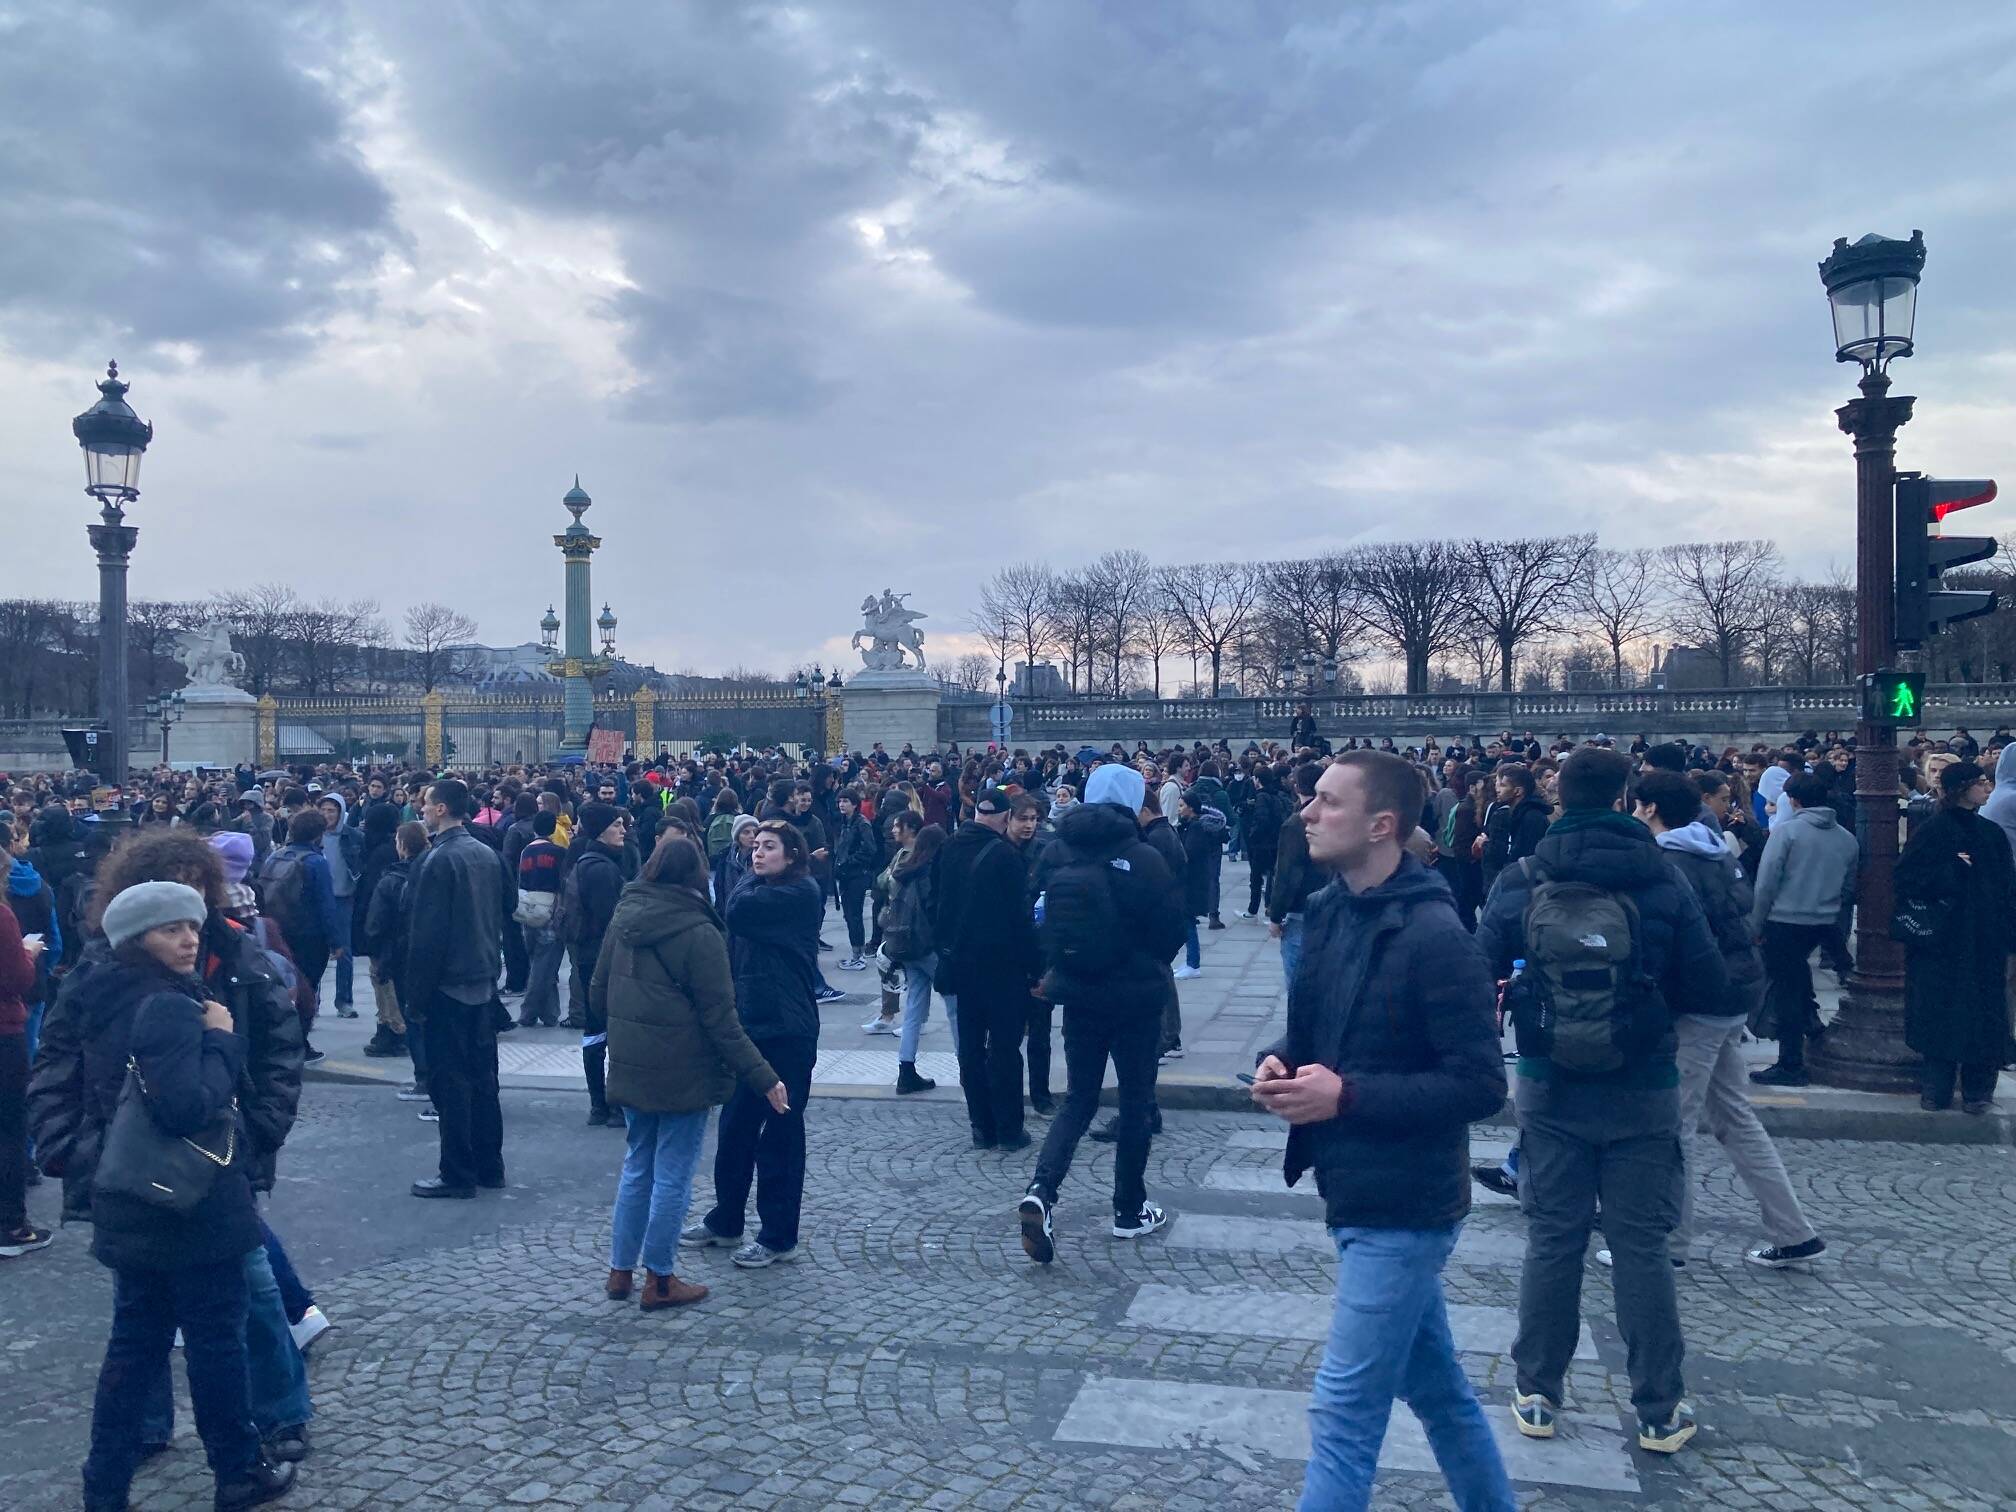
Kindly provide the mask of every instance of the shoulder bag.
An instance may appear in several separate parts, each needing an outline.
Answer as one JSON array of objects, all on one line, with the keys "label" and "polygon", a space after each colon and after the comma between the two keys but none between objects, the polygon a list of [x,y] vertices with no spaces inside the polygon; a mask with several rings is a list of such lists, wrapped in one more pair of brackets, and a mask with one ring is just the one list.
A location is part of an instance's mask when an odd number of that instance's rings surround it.
[{"label": "shoulder bag", "polygon": [[161,1129],[149,1107],[146,1088],[133,1057],[127,1057],[127,1075],[95,1171],[94,1190],[131,1198],[183,1217],[201,1203],[219,1174],[234,1160],[238,1105],[236,1099],[196,1138],[172,1136]]}]

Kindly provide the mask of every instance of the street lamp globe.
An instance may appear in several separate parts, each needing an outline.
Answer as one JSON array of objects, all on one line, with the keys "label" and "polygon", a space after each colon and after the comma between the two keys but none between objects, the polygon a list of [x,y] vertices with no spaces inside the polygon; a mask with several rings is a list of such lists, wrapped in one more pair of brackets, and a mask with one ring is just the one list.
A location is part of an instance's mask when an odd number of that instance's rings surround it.
[{"label": "street lamp globe", "polygon": [[140,420],[124,398],[130,385],[119,379],[116,362],[108,363],[107,377],[97,385],[102,398],[89,409],[73,419],[72,430],[84,453],[87,472],[87,493],[103,503],[116,506],[137,497],[137,479],[142,456],[154,433],[151,424]]},{"label": "street lamp globe", "polygon": [[553,606],[550,605],[540,623],[542,645],[547,651],[555,650],[561,625]]},{"label": "street lamp globe", "polygon": [[614,633],[619,622],[606,601],[596,622],[601,635],[604,656],[614,656]]},{"label": "street lamp globe", "polygon": [[807,698],[809,692],[808,683],[804,670],[800,669],[794,674],[793,685],[794,696],[799,699]]},{"label": "street lamp globe", "polygon": [[1819,269],[1831,305],[1839,362],[1860,362],[1869,373],[1881,372],[1893,358],[1912,355],[1916,290],[1926,255],[1922,231],[1914,230],[1908,242],[1867,234],[1852,244],[1840,237]]}]

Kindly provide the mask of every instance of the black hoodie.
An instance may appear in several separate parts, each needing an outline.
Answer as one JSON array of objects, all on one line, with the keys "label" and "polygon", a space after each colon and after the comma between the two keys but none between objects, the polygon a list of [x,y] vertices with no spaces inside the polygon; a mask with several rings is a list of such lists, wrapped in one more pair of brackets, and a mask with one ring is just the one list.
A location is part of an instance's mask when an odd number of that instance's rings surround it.
[{"label": "black hoodie", "polygon": [[1125,868],[1113,867],[1114,907],[1129,951],[1112,969],[1093,978],[1074,978],[1052,971],[1043,990],[1049,1000],[1072,1008],[1160,1014],[1168,988],[1165,965],[1182,945],[1187,931],[1180,883],[1159,851],[1143,838],[1135,816],[1117,804],[1097,803],[1075,805],[1059,820],[1056,839],[1047,846],[1036,864],[1035,889],[1042,894],[1055,871],[1068,864],[1124,862]]}]

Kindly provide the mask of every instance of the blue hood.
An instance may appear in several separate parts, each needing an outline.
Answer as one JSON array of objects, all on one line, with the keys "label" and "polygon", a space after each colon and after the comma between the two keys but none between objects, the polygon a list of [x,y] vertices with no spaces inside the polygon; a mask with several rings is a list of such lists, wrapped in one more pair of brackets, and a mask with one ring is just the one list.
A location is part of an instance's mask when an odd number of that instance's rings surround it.
[{"label": "blue hood", "polygon": [[32,897],[41,892],[45,881],[33,864],[25,859],[14,859],[11,864],[8,879],[8,892],[13,896]]}]

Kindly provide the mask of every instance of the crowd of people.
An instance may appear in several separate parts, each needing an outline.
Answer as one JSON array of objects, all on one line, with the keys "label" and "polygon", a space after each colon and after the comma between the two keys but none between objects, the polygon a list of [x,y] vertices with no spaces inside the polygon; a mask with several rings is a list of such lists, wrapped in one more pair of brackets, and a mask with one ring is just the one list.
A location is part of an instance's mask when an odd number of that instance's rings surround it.
[{"label": "crowd of people", "polygon": [[[11,862],[0,955],[0,1258],[28,1255],[53,1237],[29,1223],[24,1190],[46,1172],[114,1277],[113,1318],[83,1477],[87,1507],[122,1507],[136,1466],[169,1440],[167,1365],[178,1330],[221,1508],[282,1495],[311,1447],[304,1352],[328,1325],[255,1199],[272,1185],[323,1008],[354,1019],[360,957],[375,1023],[364,1054],[412,1063],[400,1095],[439,1128],[439,1164],[412,1195],[465,1201],[506,1181],[497,1037],[555,1024],[579,1033],[589,1124],[626,1130],[604,1293],[654,1312],[703,1300],[679,1252],[721,1245],[744,1270],[798,1259],[809,1097],[833,969],[864,974],[879,1002],[861,1033],[897,1039],[897,1094],[932,1090],[917,1049],[935,1000],[944,1007],[975,1149],[1039,1149],[1014,1209],[1025,1253],[1041,1265],[1057,1257],[1056,1209],[1082,1137],[1113,1142],[1112,1237],[1137,1241],[1168,1221],[1145,1187],[1160,1064],[1184,1054],[1178,982],[1199,970],[1202,933],[1223,928],[1222,858],[1244,857],[1251,880],[1234,922],[1263,919],[1281,947],[1288,1032],[1253,1068],[1253,1101],[1290,1125],[1286,1179],[1313,1168],[1338,1256],[1338,1314],[1315,1385],[1306,1507],[1364,1506],[1391,1402],[1404,1397],[1420,1417],[1461,1508],[1512,1507],[1509,1482],[1452,1345],[1439,1282],[1478,1183],[1518,1196],[1528,1224],[1512,1409],[1521,1433],[1551,1437],[1577,1332],[1583,1252],[1601,1222],[1644,1449],[1672,1453],[1691,1438],[1675,1277],[1692,1242],[1687,1153],[1703,1131],[1721,1141],[1758,1198],[1767,1240],[1745,1257],[1763,1267],[1809,1262],[1824,1251],[1747,1099],[1744,1081],[1803,1085],[1807,1043],[1824,1032],[1809,959],[1847,975],[1858,858],[1853,750],[1813,731],[1782,748],[1500,736],[1445,742],[1325,741],[1305,708],[1284,744],[868,753],[802,761],[776,751],[447,774],[393,765],[151,774],[120,790],[77,774],[12,780],[0,832]],[[1906,1037],[1923,1058],[1924,1106],[1984,1112],[2011,1049],[2009,951],[2016,914],[2016,743],[2007,732],[1913,744],[1898,797],[1911,811],[1895,927],[1908,946]],[[1519,1142],[1504,1161],[1468,1169],[1468,1127],[1504,1106],[1503,1021],[1516,1038]],[[716,1121],[712,1207],[687,1222],[709,1117]],[[1775,1038],[1777,1065],[1747,1074],[1740,1044]],[[1117,1081],[1116,1116],[1092,1129],[1108,1064]],[[1066,1090],[1052,1088],[1052,1038],[1061,1014]],[[845,949],[822,937],[827,909],[839,911]]]}]

